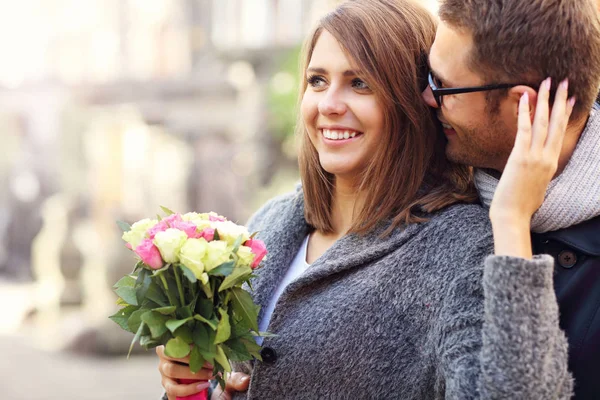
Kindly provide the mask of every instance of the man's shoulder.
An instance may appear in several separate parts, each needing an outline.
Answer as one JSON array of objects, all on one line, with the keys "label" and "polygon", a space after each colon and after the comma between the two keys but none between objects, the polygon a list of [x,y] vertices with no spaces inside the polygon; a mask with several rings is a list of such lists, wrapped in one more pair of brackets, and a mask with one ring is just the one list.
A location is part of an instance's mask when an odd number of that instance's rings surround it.
[{"label": "man's shoulder", "polygon": [[565,244],[586,254],[593,256],[600,257],[600,216],[598,216],[572,226],[554,231],[544,233],[538,235],[543,240],[554,240]]}]

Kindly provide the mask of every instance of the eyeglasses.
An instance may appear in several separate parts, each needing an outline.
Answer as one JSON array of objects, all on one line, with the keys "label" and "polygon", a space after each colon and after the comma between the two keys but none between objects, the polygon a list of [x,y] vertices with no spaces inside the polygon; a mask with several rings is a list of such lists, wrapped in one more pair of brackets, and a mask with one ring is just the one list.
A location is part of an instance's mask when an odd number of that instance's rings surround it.
[{"label": "eyeglasses", "polygon": [[441,82],[429,71],[428,79],[430,88],[438,107],[442,106],[443,101],[442,96],[449,95],[467,93],[486,91],[500,89],[506,89],[521,85],[533,87],[532,85],[523,83],[513,84],[493,84],[480,86],[456,88],[440,88]]}]

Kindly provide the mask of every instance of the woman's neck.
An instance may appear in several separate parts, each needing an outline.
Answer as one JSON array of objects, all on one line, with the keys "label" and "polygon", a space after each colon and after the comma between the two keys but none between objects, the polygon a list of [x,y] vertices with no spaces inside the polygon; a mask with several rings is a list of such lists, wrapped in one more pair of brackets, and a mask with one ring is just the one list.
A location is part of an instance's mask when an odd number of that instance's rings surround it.
[{"label": "woman's neck", "polygon": [[355,217],[354,213],[355,209],[359,209],[364,200],[358,193],[358,189],[354,183],[337,178],[335,184],[332,201],[332,215],[333,235],[339,238],[345,235],[352,225]]}]

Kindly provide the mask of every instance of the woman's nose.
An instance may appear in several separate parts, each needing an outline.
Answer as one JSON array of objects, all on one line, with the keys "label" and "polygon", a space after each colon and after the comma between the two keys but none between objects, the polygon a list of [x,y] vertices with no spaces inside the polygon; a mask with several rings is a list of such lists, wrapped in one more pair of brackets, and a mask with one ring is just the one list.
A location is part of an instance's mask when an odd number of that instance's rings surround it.
[{"label": "woman's nose", "polygon": [[329,89],[321,100],[318,105],[319,112],[323,115],[340,114],[344,114],[347,110],[347,104],[344,98],[343,99],[343,94],[338,91]]},{"label": "woman's nose", "polygon": [[438,108],[438,105],[433,95],[431,88],[428,85],[425,90],[422,93],[422,97],[426,104],[433,108]]}]

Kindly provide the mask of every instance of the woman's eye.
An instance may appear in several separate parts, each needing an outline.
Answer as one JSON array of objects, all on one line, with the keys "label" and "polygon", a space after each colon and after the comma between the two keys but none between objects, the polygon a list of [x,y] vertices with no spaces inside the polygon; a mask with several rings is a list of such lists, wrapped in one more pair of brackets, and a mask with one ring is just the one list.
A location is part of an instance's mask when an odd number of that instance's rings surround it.
[{"label": "woman's eye", "polygon": [[352,85],[355,89],[362,90],[368,90],[371,88],[362,80],[357,78],[352,81]]},{"label": "woman's eye", "polygon": [[311,87],[316,88],[323,86],[325,84],[325,80],[320,76],[316,75],[311,75],[313,76],[308,77],[307,82]]}]

